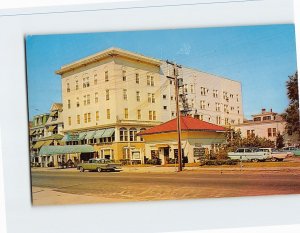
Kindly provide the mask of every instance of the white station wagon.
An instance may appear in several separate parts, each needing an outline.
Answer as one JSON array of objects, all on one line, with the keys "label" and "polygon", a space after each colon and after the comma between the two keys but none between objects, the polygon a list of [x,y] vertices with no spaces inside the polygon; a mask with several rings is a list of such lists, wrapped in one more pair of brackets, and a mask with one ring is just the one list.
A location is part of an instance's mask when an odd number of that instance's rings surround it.
[{"label": "white station wagon", "polygon": [[244,161],[256,161],[254,162],[260,161],[264,161],[268,159],[269,158],[269,154],[266,152],[260,151],[256,148],[238,148],[235,152],[231,152],[227,154],[230,159]]}]

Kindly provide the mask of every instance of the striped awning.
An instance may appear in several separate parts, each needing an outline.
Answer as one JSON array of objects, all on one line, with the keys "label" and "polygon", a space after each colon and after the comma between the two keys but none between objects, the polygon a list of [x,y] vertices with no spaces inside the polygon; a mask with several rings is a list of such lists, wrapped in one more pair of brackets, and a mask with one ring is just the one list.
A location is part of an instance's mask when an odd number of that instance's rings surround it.
[{"label": "striped awning", "polygon": [[38,149],[42,147],[44,145],[45,141],[37,141],[33,147],[33,149]]},{"label": "striped awning", "polygon": [[93,146],[89,145],[66,145],[64,146],[44,146],[40,149],[39,154],[40,156],[47,155],[68,154],[83,153],[90,153],[94,152],[94,150]]},{"label": "striped awning", "polygon": [[94,131],[90,131],[86,133],[85,139],[93,139],[96,132]]},{"label": "striped awning", "polygon": [[87,133],[85,132],[80,132],[78,138],[78,140],[82,140],[86,138],[85,137]]},{"label": "striped awning", "polygon": [[30,133],[31,137],[32,136],[36,134],[36,130],[31,130]]},{"label": "striped awning", "polygon": [[58,114],[58,113],[57,109],[56,111],[52,111],[50,114],[50,117],[52,117]]},{"label": "striped awning", "polygon": [[102,138],[103,133],[104,135],[105,129],[99,129],[101,130],[97,130],[94,136],[95,140],[96,139]]},{"label": "striped awning", "polygon": [[115,131],[115,128],[107,128],[109,129],[105,129],[105,131],[102,136],[102,138],[111,137]]},{"label": "striped awning", "polygon": [[54,126],[49,126],[48,130],[49,132],[53,132],[57,127],[57,125],[52,125]]}]

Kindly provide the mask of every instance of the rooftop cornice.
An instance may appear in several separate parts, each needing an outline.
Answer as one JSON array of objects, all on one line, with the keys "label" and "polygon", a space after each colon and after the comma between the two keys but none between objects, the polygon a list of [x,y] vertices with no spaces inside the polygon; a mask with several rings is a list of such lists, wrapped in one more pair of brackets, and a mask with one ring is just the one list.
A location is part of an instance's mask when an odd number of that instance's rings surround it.
[{"label": "rooftop cornice", "polygon": [[116,56],[123,57],[142,62],[154,65],[154,66],[158,66],[162,65],[160,60],[149,57],[118,48],[110,48],[95,54],[86,57],[69,64],[62,66],[61,69],[57,70],[55,73],[59,75],[61,75],[65,73],[84,66],[91,64],[95,62],[100,61],[106,58]]}]

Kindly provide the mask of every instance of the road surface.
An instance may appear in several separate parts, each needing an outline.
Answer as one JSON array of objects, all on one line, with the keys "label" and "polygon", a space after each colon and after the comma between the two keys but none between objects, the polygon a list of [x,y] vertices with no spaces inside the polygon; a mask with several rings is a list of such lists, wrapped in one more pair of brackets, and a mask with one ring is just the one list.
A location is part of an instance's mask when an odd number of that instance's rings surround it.
[{"label": "road surface", "polygon": [[284,194],[300,194],[300,172],[298,169],[289,171],[241,172],[242,171],[203,173],[196,172],[168,173],[137,173],[115,172],[86,172],[57,170],[49,171],[32,171],[33,201],[34,205],[90,203],[95,202],[135,201],[158,200],[166,200],[221,197],[256,196],[261,195]]}]

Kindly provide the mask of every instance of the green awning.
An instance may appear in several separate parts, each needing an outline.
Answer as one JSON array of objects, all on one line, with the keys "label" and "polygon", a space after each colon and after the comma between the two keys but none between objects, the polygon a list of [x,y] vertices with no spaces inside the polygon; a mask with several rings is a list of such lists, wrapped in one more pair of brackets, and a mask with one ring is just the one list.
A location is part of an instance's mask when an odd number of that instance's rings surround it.
[{"label": "green awning", "polygon": [[110,129],[105,129],[105,131],[102,136],[102,138],[111,137],[115,131],[115,128],[108,128]]},{"label": "green awning", "polygon": [[87,132],[83,132],[79,133],[79,135],[78,140],[82,140],[85,139],[86,133]]},{"label": "green awning", "polygon": [[53,111],[50,113],[50,117],[56,116],[58,113],[58,111]]},{"label": "green awning", "polygon": [[52,125],[54,126],[49,126],[48,130],[49,132],[53,132],[55,128],[56,130],[57,126],[58,125]]},{"label": "green awning", "polygon": [[67,134],[63,136],[62,141],[69,141],[69,135]]},{"label": "green awning", "polygon": [[36,135],[36,130],[32,130],[31,132],[30,130],[30,134],[31,136]]},{"label": "green awning", "polygon": [[95,134],[95,131],[90,131],[86,133],[85,139],[93,139]]},{"label": "green awning", "polygon": [[33,147],[33,149],[38,149],[42,147],[45,143],[45,141],[37,141]]},{"label": "green awning", "polygon": [[45,140],[43,146],[48,146],[54,141],[52,140],[47,140],[46,142]]},{"label": "green awning", "polygon": [[94,136],[95,140],[96,139],[102,138],[103,133],[104,135],[105,129],[99,129],[101,130],[97,130]]},{"label": "green awning", "polygon": [[40,157],[42,155],[49,155],[66,154],[85,153],[90,153],[94,152],[94,150],[93,146],[89,145],[67,145],[63,146],[44,146],[40,149],[39,153]]}]

